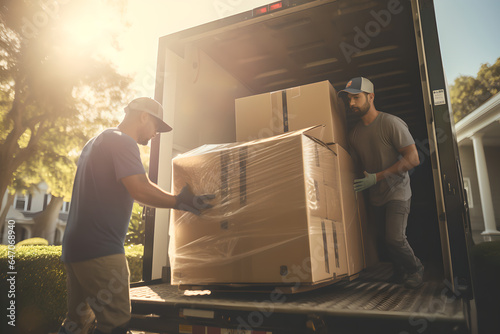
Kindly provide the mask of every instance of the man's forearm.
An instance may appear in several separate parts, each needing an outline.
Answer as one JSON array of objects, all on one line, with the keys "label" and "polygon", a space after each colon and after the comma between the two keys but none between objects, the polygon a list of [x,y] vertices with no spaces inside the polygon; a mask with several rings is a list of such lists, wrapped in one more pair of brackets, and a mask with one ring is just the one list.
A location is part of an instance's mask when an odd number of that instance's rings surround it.
[{"label": "man's forearm", "polygon": [[176,204],[176,200],[175,196],[171,194],[164,191],[152,182],[149,182],[149,184],[144,186],[141,190],[135,194],[134,199],[144,205],[157,208],[173,208]]},{"label": "man's forearm", "polygon": [[389,177],[393,175],[400,174],[406,172],[414,167],[414,166],[409,163],[403,159],[400,159],[399,161],[394,164],[390,167],[383,171],[376,173],[377,182],[378,182]]},{"label": "man's forearm", "polygon": [[146,174],[137,174],[126,177],[121,180],[134,200],[148,206],[159,208],[173,208],[176,204],[176,200],[175,196],[163,190],[158,186],[150,181]]},{"label": "man's forearm", "polygon": [[420,163],[417,150],[415,148],[410,150],[399,160],[391,166],[385,170],[380,172],[376,173],[377,181],[378,182],[389,177],[393,175],[398,175],[408,171],[415,167]]}]

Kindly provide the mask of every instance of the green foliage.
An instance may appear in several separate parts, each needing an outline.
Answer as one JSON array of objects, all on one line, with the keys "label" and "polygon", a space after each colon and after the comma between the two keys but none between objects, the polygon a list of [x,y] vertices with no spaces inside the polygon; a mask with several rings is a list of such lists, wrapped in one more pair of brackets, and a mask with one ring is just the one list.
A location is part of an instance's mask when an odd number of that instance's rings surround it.
[{"label": "green foliage", "polygon": [[[17,273],[15,277],[15,291],[16,321],[15,333],[24,334],[43,334],[56,331],[66,315],[66,277],[64,265],[60,260],[61,252],[61,246],[24,246],[15,249],[15,269]],[[142,277],[142,262],[143,246],[127,246],[125,250],[131,273],[131,281],[139,281]],[[7,272],[9,249],[6,245],[0,245],[0,291],[6,295],[10,289]],[[7,298],[2,297],[2,309],[7,309]],[[5,318],[1,325],[6,326]]]},{"label": "green foliage", "polygon": [[[24,191],[43,180],[48,184],[53,196],[69,198],[78,154],[85,142],[99,131],[116,123],[123,107],[133,94],[129,88],[132,79],[118,73],[101,50],[103,45],[118,48],[116,31],[109,31],[93,27],[95,15],[89,8],[107,8],[106,13],[123,13],[123,4],[111,1],[106,2],[77,0],[69,2],[54,2],[54,8],[48,8],[44,1],[31,0],[1,2],[0,11],[0,88],[0,185],[0,203],[7,187],[11,184],[11,189]],[[91,36],[92,27],[96,33],[93,40],[83,41],[81,33],[85,31],[85,36]],[[34,19],[45,17],[43,22]],[[79,20],[82,26],[74,25]]]},{"label": "green foliage", "polygon": [[134,202],[132,213],[127,233],[125,241],[125,245],[143,245],[145,241],[145,225],[142,219],[142,212],[143,208],[139,203]]},{"label": "green foliage", "polygon": [[493,65],[485,64],[482,65],[478,73],[476,78],[468,76],[461,76],[456,79],[453,86],[451,88],[450,95],[455,123],[462,119],[481,105],[494,95],[500,92],[500,59],[499,57]]},{"label": "green foliage", "polygon": [[[66,311],[66,299],[64,266],[60,261],[61,247],[39,246],[26,246],[17,248],[15,254],[15,268],[17,273],[15,280],[16,330],[20,333],[47,333],[51,322],[61,322]],[[0,286],[2,291],[8,291],[6,271],[2,270],[0,274]],[[6,268],[7,252],[7,247],[3,246],[0,249],[0,262],[2,268]]]},{"label": "green foliage", "polygon": [[478,73],[477,79],[484,85],[492,96],[500,92],[500,58],[498,58],[496,62],[491,65],[487,64],[483,64],[480,69]]},{"label": "green foliage", "polygon": [[23,240],[17,243],[16,246],[48,246],[49,244],[47,240],[43,238],[37,237],[33,237],[35,238],[31,238]]},{"label": "green foliage", "polygon": [[125,253],[127,257],[130,270],[130,278],[131,282],[137,282],[142,281],[143,261],[144,245],[129,245],[125,247]]}]

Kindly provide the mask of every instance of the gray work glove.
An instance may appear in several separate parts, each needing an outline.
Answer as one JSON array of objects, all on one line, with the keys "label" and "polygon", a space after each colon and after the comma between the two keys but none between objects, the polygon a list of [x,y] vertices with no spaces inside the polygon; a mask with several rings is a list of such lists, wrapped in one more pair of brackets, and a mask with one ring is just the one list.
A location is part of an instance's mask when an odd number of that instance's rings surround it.
[{"label": "gray work glove", "polygon": [[206,201],[215,198],[215,195],[211,194],[207,195],[203,195],[197,196],[192,193],[188,184],[186,184],[178,195],[175,196],[176,200],[176,204],[174,207],[174,209],[186,211],[199,215],[200,215],[202,210],[214,207],[210,204],[206,203]]},{"label": "gray work glove", "polygon": [[376,180],[376,174],[374,173],[367,173],[365,170],[364,175],[365,177],[361,179],[355,179],[354,182],[354,188],[356,192],[359,192],[369,188],[375,185],[377,181]]}]

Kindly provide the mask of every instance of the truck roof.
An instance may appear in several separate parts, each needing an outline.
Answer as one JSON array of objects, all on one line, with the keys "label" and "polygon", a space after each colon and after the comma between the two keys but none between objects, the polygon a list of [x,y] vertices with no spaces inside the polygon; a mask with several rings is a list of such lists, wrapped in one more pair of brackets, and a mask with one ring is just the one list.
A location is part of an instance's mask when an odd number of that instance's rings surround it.
[{"label": "truck roof", "polygon": [[287,88],[328,79],[337,90],[343,89],[350,78],[360,76],[368,77],[375,85],[375,103],[378,109],[398,116],[407,122],[415,137],[427,137],[422,101],[422,90],[414,27],[410,2],[362,0],[290,1],[288,9],[253,18],[251,11],[222,19],[166,36],[160,39],[160,48],[166,47],[182,57],[186,46],[191,45],[201,49],[216,62],[236,77],[255,94]]}]

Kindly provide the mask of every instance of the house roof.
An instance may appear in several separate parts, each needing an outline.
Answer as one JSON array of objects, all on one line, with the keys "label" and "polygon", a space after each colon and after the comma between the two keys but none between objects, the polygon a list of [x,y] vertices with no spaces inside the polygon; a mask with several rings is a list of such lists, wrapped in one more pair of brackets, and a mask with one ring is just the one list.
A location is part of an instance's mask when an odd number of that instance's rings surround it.
[{"label": "house roof", "polygon": [[458,144],[469,139],[474,135],[480,133],[484,135],[484,140],[490,144],[500,145],[500,93],[498,93],[492,97],[475,110],[454,125],[455,127]]}]

